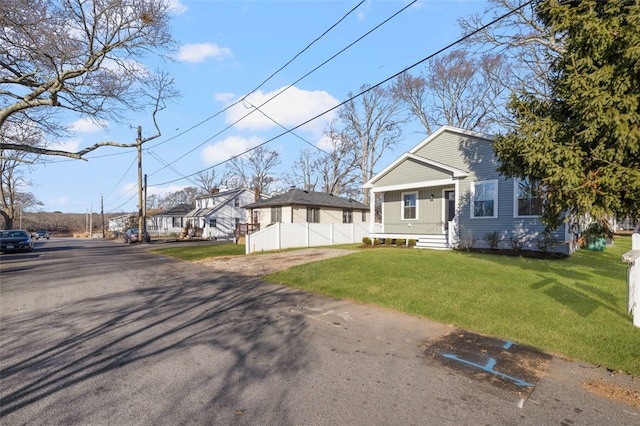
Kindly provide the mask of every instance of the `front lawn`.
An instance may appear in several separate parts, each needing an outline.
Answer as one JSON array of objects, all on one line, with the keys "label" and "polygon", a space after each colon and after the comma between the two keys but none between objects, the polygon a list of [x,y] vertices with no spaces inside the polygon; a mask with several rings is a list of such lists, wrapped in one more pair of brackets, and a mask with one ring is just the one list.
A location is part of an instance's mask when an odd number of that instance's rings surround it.
[{"label": "front lawn", "polygon": [[245,254],[245,247],[243,244],[223,243],[209,244],[205,243],[186,246],[176,242],[176,245],[168,248],[154,249],[151,252],[177,258],[188,261],[194,261],[212,257],[227,256],[237,256]]},{"label": "front lawn", "polygon": [[621,255],[630,249],[630,237],[617,237],[615,246],[606,248],[604,252],[581,250],[567,259],[545,260],[463,252],[392,248],[363,249],[354,254],[299,266],[267,276],[266,280],[332,296],[382,306],[482,333],[534,346],[543,350],[640,376],[640,329],[633,327],[631,316],[626,313],[627,303],[626,263],[621,261]]}]

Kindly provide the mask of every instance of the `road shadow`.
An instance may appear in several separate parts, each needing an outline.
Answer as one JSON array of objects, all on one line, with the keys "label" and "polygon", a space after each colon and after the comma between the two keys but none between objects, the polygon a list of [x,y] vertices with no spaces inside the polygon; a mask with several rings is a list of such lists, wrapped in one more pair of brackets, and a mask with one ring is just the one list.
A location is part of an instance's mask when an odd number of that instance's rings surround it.
[{"label": "road shadow", "polygon": [[[37,311],[22,315],[4,316],[2,325],[0,375],[3,383],[0,401],[0,419],[25,407],[36,404],[53,395],[60,397],[80,384],[93,383],[95,378],[108,384],[115,373],[145,368],[189,352],[210,348],[212,353],[224,353],[227,365],[214,377],[187,377],[181,385],[180,398],[188,399],[192,393],[201,396],[205,389],[209,399],[198,405],[202,411],[197,414],[209,419],[220,418],[216,408],[223,406],[248,420],[247,407],[236,407],[237,397],[262,381],[278,379],[287,380],[302,371],[309,361],[305,322],[283,312],[281,307],[295,305],[301,299],[299,292],[240,276],[216,275],[206,268],[170,261],[172,267],[145,271],[143,279],[136,289],[81,299],[48,312]],[[271,409],[273,424],[286,424],[288,417],[285,407],[272,407],[285,397],[284,391],[274,391],[264,410]],[[168,402],[165,413],[155,413],[158,421],[171,415],[174,409]],[[104,391],[105,404],[117,396]]]}]

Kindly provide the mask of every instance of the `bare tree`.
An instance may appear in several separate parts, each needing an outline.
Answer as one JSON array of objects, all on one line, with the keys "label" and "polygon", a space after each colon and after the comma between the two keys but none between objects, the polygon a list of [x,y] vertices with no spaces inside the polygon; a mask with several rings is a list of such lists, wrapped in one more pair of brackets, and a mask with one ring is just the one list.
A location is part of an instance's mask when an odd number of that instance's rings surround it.
[{"label": "bare tree", "polygon": [[[375,167],[386,150],[391,149],[397,144],[401,133],[401,126],[407,119],[400,117],[400,101],[391,95],[391,92],[378,86],[374,87],[363,85],[360,89],[364,94],[345,103],[338,113],[339,119],[343,127],[342,134],[351,140],[357,148],[359,157],[359,167],[361,174],[361,185],[373,177]],[[364,191],[364,204],[369,204],[369,193]],[[352,98],[353,94],[347,95]]]},{"label": "bare tree", "polygon": [[359,176],[357,172],[360,158],[358,148],[356,142],[343,132],[338,131],[333,122],[325,132],[331,143],[332,147],[330,153],[322,155],[317,162],[317,169],[321,175],[322,181],[322,191],[333,194],[351,197],[356,197],[360,193],[359,182]]},{"label": "bare tree", "polygon": [[[24,175],[25,169],[29,167],[29,163],[32,159],[29,153],[24,151],[4,150],[0,149],[0,214],[3,218],[5,230],[13,228],[18,215],[37,205],[42,205],[32,193],[25,192],[22,190],[30,184]],[[40,139],[40,131],[27,125],[21,126],[13,122],[9,122],[4,127],[0,128],[0,141],[6,141],[11,143],[34,144]]]},{"label": "bare tree", "polygon": [[309,149],[306,149],[301,152],[299,156],[295,161],[291,173],[285,177],[285,181],[292,186],[297,186],[301,183],[303,189],[310,191],[315,191],[319,180],[318,170],[319,160],[318,152],[313,152]]},{"label": "bare tree", "polygon": [[204,193],[207,194],[211,193],[212,189],[221,186],[225,180],[225,175],[221,176],[220,178],[216,177],[216,172],[213,168],[207,171],[203,171],[199,173],[194,177],[195,181],[199,185],[199,189]]},{"label": "bare tree", "polygon": [[455,50],[446,55],[432,59],[428,63],[426,71],[418,76],[413,76],[407,73],[400,75],[395,81],[392,89],[395,96],[399,98],[418,119],[425,129],[427,134],[431,134],[439,126],[448,125],[476,131],[489,131],[494,125],[506,122],[505,105],[509,91],[507,81],[510,73],[499,55],[474,57],[465,50]]},{"label": "bare tree", "polygon": [[265,146],[259,146],[243,156],[237,156],[230,160],[227,168],[227,172],[231,186],[235,188],[245,188],[256,189],[263,193],[268,193],[272,191],[277,183],[278,179],[273,173],[280,163],[280,158],[277,151],[269,151]]},{"label": "bare tree", "polygon": [[[459,24],[464,32],[468,34],[478,31],[469,41],[470,45],[479,50],[501,55],[508,64],[512,75],[510,82],[517,81],[517,86],[529,92],[548,97],[549,89],[550,66],[553,59],[565,51],[563,34],[545,25],[537,18],[536,9],[539,3],[526,0],[488,0],[489,5],[483,14],[476,14],[459,20]],[[487,27],[487,23],[510,12],[510,14]]]},{"label": "bare tree", "polygon": [[[141,62],[147,55],[168,53],[173,46],[169,25],[168,2],[164,0],[140,0],[133,2],[122,0],[3,0],[0,16],[0,129],[13,117],[19,117],[18,121],[31,123],[47,130],[48,135],[65,136],[70,129],[59,123],[61,115],[56,112],[91,118],[98,124],[110,119],[123,119],[130,110],[150,110],[157,130],[156,113],[164,108],[164,101],[176,95],[170,78],[164,73],[151,73]],[[110,141],[100,142],[76,152],[49,149],[43,140],[35,145],[2,142],[0,149],[79,158],[102,146],[135,147],[136,143],[126,144]]]}]

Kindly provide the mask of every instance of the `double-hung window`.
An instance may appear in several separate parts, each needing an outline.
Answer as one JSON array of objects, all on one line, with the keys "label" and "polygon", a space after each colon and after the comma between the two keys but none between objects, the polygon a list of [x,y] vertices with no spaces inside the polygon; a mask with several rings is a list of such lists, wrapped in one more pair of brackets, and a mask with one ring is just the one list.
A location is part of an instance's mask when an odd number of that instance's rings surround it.
[{"label": "double-hung window", "polygon": [[308,207],[307,210],[307,222],[312,223],[319,223],[320,221],[320,210],[321,209],[317,208]]},{"label": "double-hung window", "polygon": [[490,180],[488,181],[480,181],[472,183],[471,188],[471,218],[498,218],[498,180]]},{"label": "double-hung window", "polygon": [[343,210],[343,223],[353,223],[353,211],[351,210]]},{"label": "double-hung window", "polygon": [[401,216],[402,220],[413,220],[418,218],[418,202],[418,192],[407,192],[401,194],[402,202],[402,214]]},{"label": "double-hung window", "polygon": [[282,209],[281,205],[276,207],[271,207],[271,223],[277,223],[282,222]]},{"label": "double-hung window", "polygon": [[516,205],[515,207],[516,217],[539,216],[542,214],[542,201],[540,185],[527,179],[515,179],[515,193]]},{"label": "double-hung window", "polygon": [[217,219],[215,218],[210,218],[209,221],[209,227],[215,228],[216,226],[217,228]]}]

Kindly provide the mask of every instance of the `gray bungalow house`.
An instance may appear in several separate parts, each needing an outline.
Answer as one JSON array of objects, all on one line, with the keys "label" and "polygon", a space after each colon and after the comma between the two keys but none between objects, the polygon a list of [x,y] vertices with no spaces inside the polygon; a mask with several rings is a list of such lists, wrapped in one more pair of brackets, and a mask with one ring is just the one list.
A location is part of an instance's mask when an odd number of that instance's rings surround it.
[{"label": "gray bungalow house", "polygon": [[417,247],[441,249],[461,247],[466,248],[474,247],[478,248],[491,247],[493,241],[500,248],[512,248],[516,246],[528,250],[545,250],[569,254],[576,250],[576,238],[570,231],[569,223],[557,229],[550,235],[545,237],[543,232],[545,227],[540,221],[541,201],[534,187],[527,180],[507,179],[496,171],[499,161],[493,149],[493,136],[452,127],[444,126],[394,161],[366,183],[363,188],[370,190],[372,201],[376,196],[382,199],[382,222],[374,222],[373,203],[371,207],[370,238],[400,238],[417,240]]},{"label": "gray bungalow house", "polygon": [[247,210],[249,219],[254,223],[260,224],[260,228],[275,223],[319,223],[323,224],[338,223],[367,223],[369,207],[357,201],[323,192],[310,191],[292,187],[285,193],[244,206]]}]

